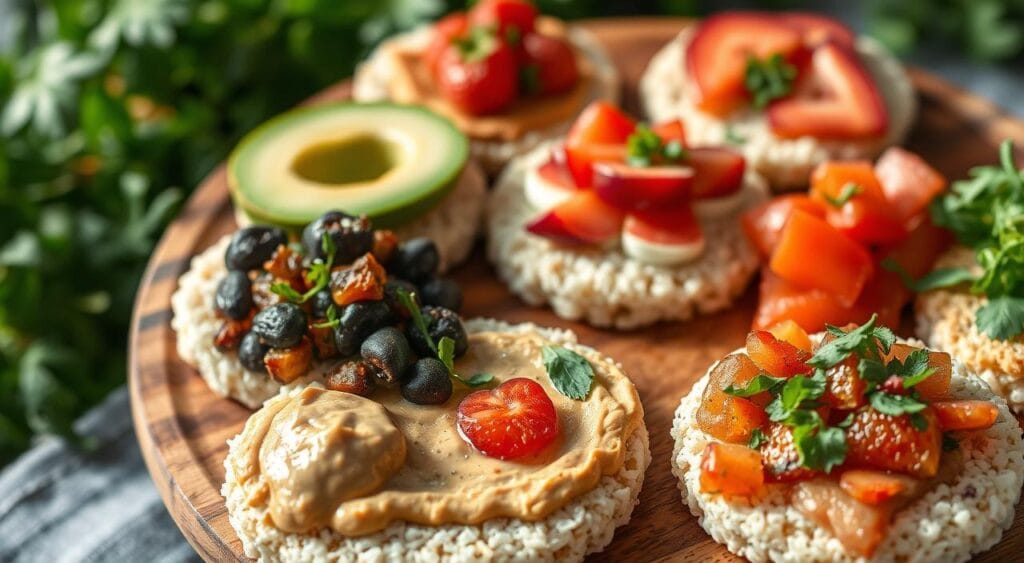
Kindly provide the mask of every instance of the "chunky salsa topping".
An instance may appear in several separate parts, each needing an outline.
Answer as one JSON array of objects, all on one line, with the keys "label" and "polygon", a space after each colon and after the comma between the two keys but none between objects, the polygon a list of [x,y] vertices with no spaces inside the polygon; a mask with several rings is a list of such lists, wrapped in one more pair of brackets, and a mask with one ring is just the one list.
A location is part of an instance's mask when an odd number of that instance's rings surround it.
[{"label": "chunky salsa topping", "polygon": [[740,193],[745,167],[743,156],[729,149],[713,147],[687,147],[683,125],[677,120],[650,126],[637,122],[618,108],[604,102],[594,102],[584,110],[570,129],[564,144],[555,148],[547,161],[526,174],[526,195],[542,213],[525,227],[531,233],[565,243],[603,245],[617,241],[621,234],[624,252],[640,260],[665,264],[685,262],[699,255],[705,242],[696,214],[713,207],[719,213],[728,212],[743,202]]},{"label": "chunky salsa topping", "polygon": [[745,213],[742,223],[748,237],[761,256],[763,266],[759,302],[753,328],[763,329],[790,318],[808,332],[822,331],[825,325],[849,322],[863,323],[876,312],[884,326],[898,326],[900,313],[912,294],[901,278],[925,275],[948,243],[948,237],[929,220],[928,205],[946,189],[946,179],[914,153],[896,147],[888,149],[874,165],[866,161],[829,161],[818,166],[812,174],[809,193],[781,195]]},{"label": "chunky salsa topping", "polygon": [[467,12],[454,12],[435,24],[432,39],[422,58],[435,78],[443,96],[460,109],[472,115],[482,115],[500,113],[522,96],[562,94],[572,89],[579,78],[575,50],[564,38],[546,34],[536,27],[538,12],[531,2],[523,0],[482,0]]},{"label": "chunky salsa topping", "polygon": [[857,139],[878,137],[884,134],[889,124],[888,111],[873,79],[862,63],[854,47],[854,33],[837,21],[820,15],[804,13],[727,12],[707,18],[697,27],[687,48],[685,60],[686,70],[694,86],[697,106],[701,111],[724,117],[737,110],[748,107],[765,111],[771,131],[779,137],[794,138],[805,136],[834,139]]},{"label": "chunky salsa topping", "polygon": [[454,281],[438,276],[439,253],[431,240],[420,237],[400,242],[392,231],[373,229],[368,219],[331,210],[305,228],[300,243],[291,243],[283,229],[258,225],[238,230],[232,237],[224,257],[228,272],[218,285],[214,304],[217,315],[225,320],[213,343],[222,353],[237,353],[240,363],[249,371],[266,374],[285,385],[308,373],[315,361],[324,363],[326,387],[367,397],[377,386],[400,387],[403,397],[416,404],[441,404],[452,395],[452,380],[473,387],[492,381],[485,373],[465,378],[454,372],[453,361],[468,350],[468,337],[457,312],[462,304],[462,291]]},{"label": "chunky salsa topping", "polygon": [[699,429],[716,440],[706,446],[700,468],[700,487],[702,492],[756,498],[771,484],[792,484],[791,502],[808,516],[831,529],[849,551],[869,558],[883,537],[892,514],[952,472],[956,439],[953,433],[985,429],[994,424],[999,412],[994,404],[984,401],[949,399],[947,395],[951,379],[951,356],[902,343],[873,316],[863,326],[829,327],[816,346],[798,325],[790,320],[764,331],[756,330],[748,334],[746,350],[726,357],[713,367],[695,417]]}]

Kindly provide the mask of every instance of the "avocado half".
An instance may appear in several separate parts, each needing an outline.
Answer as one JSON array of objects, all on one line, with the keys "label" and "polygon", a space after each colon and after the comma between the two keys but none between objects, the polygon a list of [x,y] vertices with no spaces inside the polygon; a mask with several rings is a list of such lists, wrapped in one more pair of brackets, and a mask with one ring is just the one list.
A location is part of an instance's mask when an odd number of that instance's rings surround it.
[{"label": "avocado half", "polygon": [[424,108],[386,103],[331,103],[292,111],[268,121],[244,137],[228,159],[228,184],[236,209],[254,222],[274,224],[296,230],[331,209],[369,216],[377,227],[391,228],[401,226],[424,214],[450,192],[466,164],[469,148],[468,140],[450,121]]}]

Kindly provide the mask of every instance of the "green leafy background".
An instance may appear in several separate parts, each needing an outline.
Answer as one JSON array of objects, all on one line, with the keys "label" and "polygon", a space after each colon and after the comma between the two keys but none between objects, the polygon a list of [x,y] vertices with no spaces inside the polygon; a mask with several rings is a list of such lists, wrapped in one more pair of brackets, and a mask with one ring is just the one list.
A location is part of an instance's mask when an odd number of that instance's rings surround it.
[{"label": "green leafy background", "polygon": [[[356,62],[382,37],[464,5],[458,0],[0,0],[0,465],[30,446],[34,435],[50,433],[72,436],[71,421],[125,380],[126,333],[136,284],[156,240],[187,194],[248,129],[329,84],[351,74]],[[998,59],[1021,56],[1023,1],[932,1],[907,3],[877,2],[872,28],[898,46],[909,47],[929,31],[959,41],[973,55]],[[545,12],[569,18],[635,13],[698,14],[704,6],[695,0],[666,0],[624,3],[595,0],[540,1]],[[757,2],[762,7],[787,7],[791,2]]]}]

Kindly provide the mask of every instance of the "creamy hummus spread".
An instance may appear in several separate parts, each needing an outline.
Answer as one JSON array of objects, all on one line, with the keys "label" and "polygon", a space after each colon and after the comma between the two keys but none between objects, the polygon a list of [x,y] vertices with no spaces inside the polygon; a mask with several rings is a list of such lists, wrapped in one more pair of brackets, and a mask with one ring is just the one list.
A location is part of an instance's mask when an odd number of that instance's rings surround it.
[{"label": "creamy hummus spread", "polygon": [[240,483],[259,479],[262,485],[249,501],[253,506],[267,503],[272,524],[285,531],[302,533],[328,527],[348,537],[373,533],[398,520],[428,525],[477,524],[493,518],[510,517],[536,522],[595,487],[602,476],[617,473],[624,462],[626,441],[642,422],[642,408],[634,386],[617,366],[593,352],[579,349],[593,365],[596,376],[593,390],[583,402],[569,399],[554,389],[541,361],[541,348],[551,343],[537,334],[483,332],[470,335],[470,351],[455,364],[459,374],[491,373],[498,382],[521,376],[540,382],[558,410],[561,437],[546,451],[527,460],[503,461],[481,455],[460,437],[455,423],[457,403],[471,391],[459,385],[446,405],[424,406],[407,403],[397,391],[382,391],[369,399],[311,387],[296,395],[275,399],[251,417],[242,431],[240,448],[248,453],[232,462]]},{"label": "creamy hummus spread", "polygon": [[[386,55],[391,58],[395,73],[389,85],[391,100],[401,103],[423,105],[453,121],[460,130],[473,139],[484,140],[515,141],[529,131],[544,129],[573,119],[590,99],[590,90],[595,87],[595,70],[588,59],[579,49],[575,49],[579,77],[574,88],[564,93],[551,96],[522,96],[500,114],[477,116],[465,113],[446,99],[437,87],[435,78],[422,60],[422,52],[398,45],[387,46]],[[537,30],[544,34],[563,38],[567,35],[565,25],[557,19],[542,17],[537,19]]]}]

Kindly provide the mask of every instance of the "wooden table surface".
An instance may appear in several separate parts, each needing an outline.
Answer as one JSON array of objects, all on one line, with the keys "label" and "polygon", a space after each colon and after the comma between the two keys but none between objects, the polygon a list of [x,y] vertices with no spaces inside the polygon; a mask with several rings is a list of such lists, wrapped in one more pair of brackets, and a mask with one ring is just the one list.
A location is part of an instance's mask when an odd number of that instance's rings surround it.
[{"label": "wooden table surface", "polygon": [[[214,396],[196,372],[177,357],[174,334],[170,327],[170,298],[179,275],[187,269],[190,258],[235,227],[222,166],[206,179],[165,234],[152,257],[138,294],[131,333],[129,368],[133,415],[139,442],[150,472],[170,513],[196,551],[207,561],[245,560],[240,543],[229,524],[220,488],[224,477],[225,441],[239,431],[251,412],[237,403]],[[620,360],[637,385],[645,409],[653,459],[631,522],[618,530],[612,544],[592,560],[663,560],[733,561],[737,558],[710,539],[682,504],[669,465],[672,445],[669,433],[673,412],[680,399],[711,362],[742,344],[756,303],[753,286],[732,310],[684,323],[662,324],[632,333],[600,330],[559,319],[547,310],[525,306],[508,293],[478,250],[454,275],[465,290],[465,316],[490,316],[512,322],[528,321],[576,330],[582,342]],[[921,102],[920,118],[908,144],[951,178],[962,177],[971,166],[995,161],[999,142],[1009,136],[1024,145],[1024,124],[1007,116],[990,103],[919,70],[911,71]],[[582,23],[606,46],[624,77],[626,106],[637,109],[635,86],[650,56],[685,24],[686,20],[641,18],[589,21]],[[1013,528],[996,547],[976,560],[981,561],[1021,561],[1024,550],[1024,511],[1019,511]],[[317,95],[310,102],[347,98],[348,85],[343,83]]]}]

